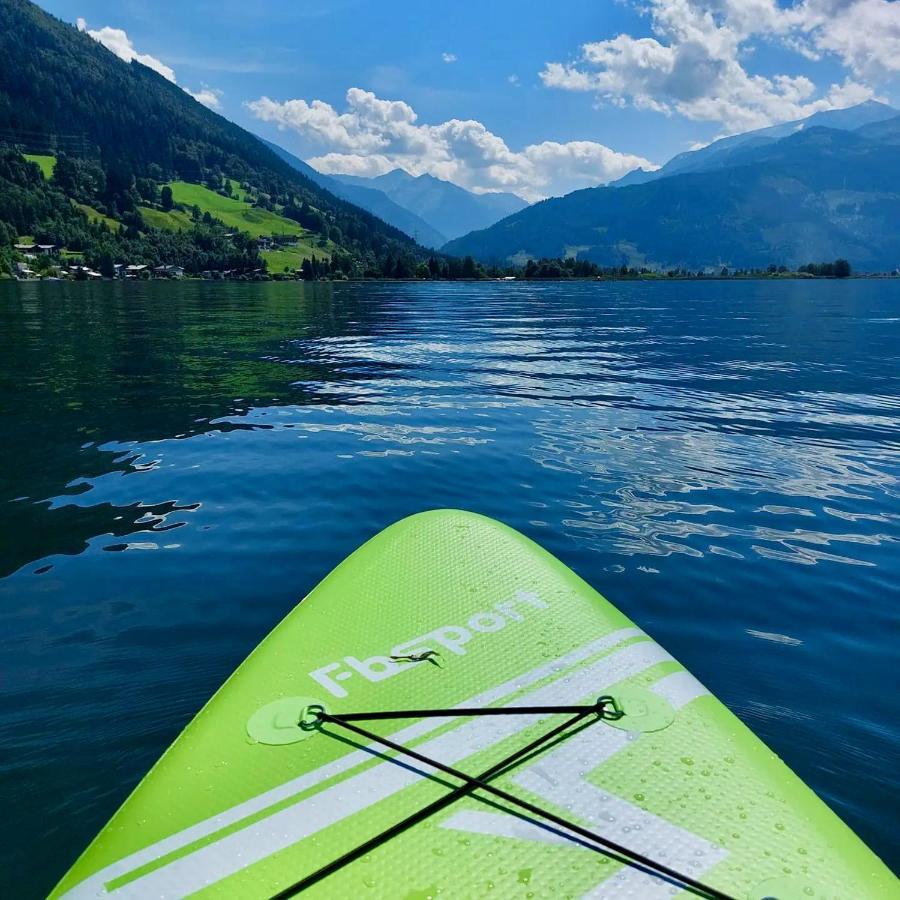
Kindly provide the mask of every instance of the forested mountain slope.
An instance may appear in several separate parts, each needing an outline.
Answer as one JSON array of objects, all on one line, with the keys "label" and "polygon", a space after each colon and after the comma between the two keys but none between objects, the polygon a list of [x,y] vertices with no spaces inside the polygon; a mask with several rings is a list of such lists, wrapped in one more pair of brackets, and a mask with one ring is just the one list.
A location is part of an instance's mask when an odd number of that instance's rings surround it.
[{"label": "forested mountain slope", "polygon": [[[290,166],[259,139],[198,103],[182,89],[137,62],[125,63],[88,35],[44,12],[28,0],[0,0],[0,142],[31,152],[63,152],[85,170],[79,186],[81,198],[129,228],[133,242],[150,229],[140,218],[138,206],[159,203],[161,185],[176,180],[206,184],[217,191],[234,182],[252,189],[253,201],[299,221],[303,227],[353,259],[357,269],[377,268],[382,258],[408,255],[414,262],[426,256],[407,235],[329,192]],[[6,209],[15,194],[20,212],[18,230],[52,232],[57,225],[76,226],[60,208],[49,210],[36,195],[33,203],[22,196],[30,189],[19,180],[14,187],[9,181],[0,182],[0,220],[12,229]],[[95,240],[85,222],[82,244]],[[58,184],[57,189],[68,194],[70,185]]]},{"label": "forested mountain slope", "polygon": [[676,175],[639,185],[589,189],[539,203],[486,229],[450,243],[445,250],[458,254],[469,253],[488,261],[573,255],[603,264],[670,267],[798,265],[822,259],[848,258],[858,270],[894,270],[900,263],[900,144],[887,122],[855,132],[818,127],[803,130],[773,143],[741,150],[732,166],[699,173]]}]

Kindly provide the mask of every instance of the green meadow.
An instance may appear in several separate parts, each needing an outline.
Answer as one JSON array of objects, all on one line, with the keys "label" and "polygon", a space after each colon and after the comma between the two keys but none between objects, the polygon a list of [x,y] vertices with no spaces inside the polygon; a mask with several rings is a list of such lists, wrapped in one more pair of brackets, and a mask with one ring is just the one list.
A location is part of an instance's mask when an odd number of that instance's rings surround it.
[{"label": "green meadow", "polygon": [[85,204],[78,203],[73,201],[73,205],[85,214],[90,222],[94,223],[105,222],[112,231],[117,231],[121,226],[120,222],[98,211],[92,207]]},{"label": "green meadow", "polygon": [[329,248],[320,248],[312,243],[301,240],[298,244],[284,249],[261,251],[260,255],[265,259],[270,275],[284,272],[286,268],[290,270],[300,270],[303,258],[328,259],[330,255],[328,249],[333,247],[329,241]]},{"label": "green meadow", "polygon": [[260,209],[240,200],[223,196],[201,185],[177,181],[170,184],[175,202],[189,207],[196,206],[203,212],[208,212],[227,226],[238,230],[247,232],[254,237],[276,234],[304,235],[305,231],[297,222],[264,209]]},{"label": "green meadow", "polygon": [[56,162],[56,157],[51,155],[44,155],[24,154],[26,159],[37,164],[40,168],[43,174],[45,179],[50,180],[53,174]]},{"label": "green meadow", "polygon": [[144,221],[149,227],[173,231],[183,230],[191,228],[193,223],[190,214],[177,209],[166,211],[146,206],[140,206],[139,210]]},{"label": "green meadow", "polygon": [[[253,237],[283,234],[299,237],[298,243],[288,247],[260,252],[272,274],[300,269],[303,258],[327,259],[335,246],[329,241],[325,248],[318,246],[313,235],[296,222],[276,213],[253,207],[247,194],[236,180],[230,179],[234,197],[225,197],[199,184],[177,181],[171,183],[174,202],[188,208],[196,206],[231,228],[249,233]],[[176,208],[168,211],[148,206],[139,206],[140,215],[149,227],[173,231],[191,229],[193,222],[190,212]],[[104,222],[113,230],[120,229],[121,223],[88,205],[72,201],[73,205],[84,213],[91,222]],[[26,154],[25,158],[37,164],[47,180],[52,179],[57,157],[50,155]]]}]

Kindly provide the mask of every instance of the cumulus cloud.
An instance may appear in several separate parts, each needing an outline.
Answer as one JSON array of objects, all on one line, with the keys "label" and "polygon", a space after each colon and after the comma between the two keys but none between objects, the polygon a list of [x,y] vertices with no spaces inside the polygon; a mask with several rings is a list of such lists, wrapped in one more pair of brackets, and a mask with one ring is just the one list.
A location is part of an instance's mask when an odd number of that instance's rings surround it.
[{"label": "cumulus cloud", "polygon": [[203,84],[197,92],[185,87],[184,90],[197,101],[211,109],[216,110],[221,110],[221,97],[223,94],[222,90],[212,88]]},{"label": "cumulus cloud", "polygon": [[419,123],[416,111],[402,100],[383,100],[371,92],[352,87],[346,94],[346,110],[340,113],[325,101],[296,99],[279,102],[264,96],[246,105],[258,118],[292,130],[320,144],[326,152],[308,161],[322,172],[375,176],[399,167],[415,175],[427,173],[477,192],[512,191],[529,200],[608,182],[637,167],[656,168],[652,163],[641,157],[615,151],[599,143],[584,141],[565,143],[546,142],[515,151],[478,121],[453,119],[435,125]]},{"label": "cumulus cloud", "polygon": [[126,62],[137,61],[158,73],[171,82],[176,83],[176,78],[174,70],[152,55],[138,53],[124,30],[108,26],[95,30],[88,29],[85,18],[78,18],[77,23],[78,29],[86,33]]},{"label": "cumulus cloud", "polygon": [[807,48],[814,52],[835,54],[855,75],[877,81],[900,72],[900,6],[893,0],[853,0],[849,2],[837,0],[807,0],[797,12],[801,22],[800,29]]},{"label": "cumulus cloud", "polygon": [[451,64],[457,62],[458,58],[455,53],[447,52],[443,52],[442,55],[442,59],[444,63]]},{"label": "cumulus cloud", "polygon": [[[77,27],[126,62],[136,61],[155,71],[173,84],[177,82],[174,70],[153,55],[138,53],[126,31],[122,29],[107,26],[94,30],[88,28],[86,20],[80,16],[77,20]],[[222,91],[203,85],[198,91],[193,91],[186,87],[182,88],[199,102],[214,110],[220,110]]]},{"label": "cumulus cloud", "polygon": [[[636,38],[624,33],[609,39],[584,44],[574,63],[549,62],[540,74],[545,85],[563,90],[593,92],[606,102],[669,113],[677,112],[693,120],[720,122],[728,131],[740,131],[807,116],[820,110],[854,105],[875,95],[868,81],[900,70],[900,3],[883,0],[802,0],[784,8],[775,0],[650,0],[642,10],[650,16],[653,36]],[[835,54],[849,71],[846,79],[820,90],[807,76],[751,74],[743,63],[755,37],[775,41],[812,59]]]}]

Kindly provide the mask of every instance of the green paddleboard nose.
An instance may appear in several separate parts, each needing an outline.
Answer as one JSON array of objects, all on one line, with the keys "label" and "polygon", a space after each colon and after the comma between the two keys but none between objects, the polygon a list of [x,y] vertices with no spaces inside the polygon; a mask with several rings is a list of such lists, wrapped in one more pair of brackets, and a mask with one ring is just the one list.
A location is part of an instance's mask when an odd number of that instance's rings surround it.
[{"label": "green paddleboard nose", "polygon": [[[201,897],[205,900],[270,900],[302,886],[310,898],[508,897],[664,900],[691,896],[691,889],[635,864],[638,855],[734,899],[900,900],[897,881],[887,868],[785,764],[673,657],[584,581],[524,536],[490,519],[446,509],[406,518],[373,538],[324,579],[260,644],[183,731],[51,895],[76,900]],[[622,714],[586,715],[579,725],[517,757],[572,717],[558,710],[595,706],[610,696]],[[436,767],[429,759],[470,778],[493,772],[488,783],[516,801],[505,803]],[[626,855],[606,852],[595,837],[624,849]],[[407,711],[403,718],[371,719],[378,712]]]}]

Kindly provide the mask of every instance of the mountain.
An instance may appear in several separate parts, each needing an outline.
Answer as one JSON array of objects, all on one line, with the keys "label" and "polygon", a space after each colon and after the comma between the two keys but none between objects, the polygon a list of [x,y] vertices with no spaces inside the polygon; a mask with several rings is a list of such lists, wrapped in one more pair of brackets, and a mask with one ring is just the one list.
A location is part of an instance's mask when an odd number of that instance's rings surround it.
[{"label": "mountain", "polygon": [[857,129],[856,133],[868,139],[884,143],[893,144],[900,144],[900,114],[890,119],[874,122]]},{"label": "mountain", "polygon": [[667,177],[637,185],[588,189],[539,203],[486,229],[452,242],[445,248],[448,253],[473,255],[487,261],[576,255],[602,264],[669,267],[797,265],[844,256],[859,270],[894,269],[900,262],[900,145],[897,140],[898,124],[881,126],[887,137],[880,137],[873,123],[856,132],[815,126],[761,146],[744,145],[739,165]]},{"label": "mountain", "polygon": [[475,194],[449,182],[441,180],[427,174],[416,177],[399,168],[374,178],[344,175],[331,176],[344,184],[380,190],[395,203],[414,213],[436,230],[452,240],[474,230],[486,228],[503,218],[525,208],[528,204],[516,195],[508,193]]},{"label": "mountain", "polygon": [[268,147],[295,169],[328,191],[364,209],[413,238],[424,247],[437,249],[447,242],[447,238],[414,213],[391,200],[385,193],[377,189],[342,182],[332,177],[320,173],[303,160],[278,145],[264,140]]},{"label": "mountain", "polygon": [[[0,142],[27,152],[61,154],[76,161],[73,177],[81,196],[66,195],[125,227],[102,237],[109,251],[121,256],[127,252],[155,258],[154,242],[163,241],[141,216],[141,204],[153,205],[165,183],[188,182],[229,193],[239,184],[256,207],[295,221],[316,246],[346,255],[355,270],[377,270],[381,260],[403,258],[414,262],[428,256],[406,234],[328,191],[274,153],[256,137],[197,102],[182,89],[136,61],[125,63],[88,35],[50,15],[26,0],[0,0]],[[10,179],[0,189],[0,221],[4,220],[6,205],[17,213],[15,222],[7,218],[6,230],[46,234],[95,248],[100,238],[80,213],[80,224],[53,197],[35,194],[30,177],[9,162]],[[204,239],[195,228],[181,240],[200,247]],[[66,193],[70,189],[55,178],[47,190]]]},{"label": "mountain", "polygon": [[852,107],[818,112],[807,118],[780,124],[720,139],[700,149],[679,154],[659,169],[652,171],[636,169],[608,186],[619,187],[641,184],[678,174],[706,171],[734,164],[734,153],[769,145],[802,130],[817,127],[825,127],[838,130],[851,131],[898,116],[898,111],[887,105],[874,100],[870,100]]}]

